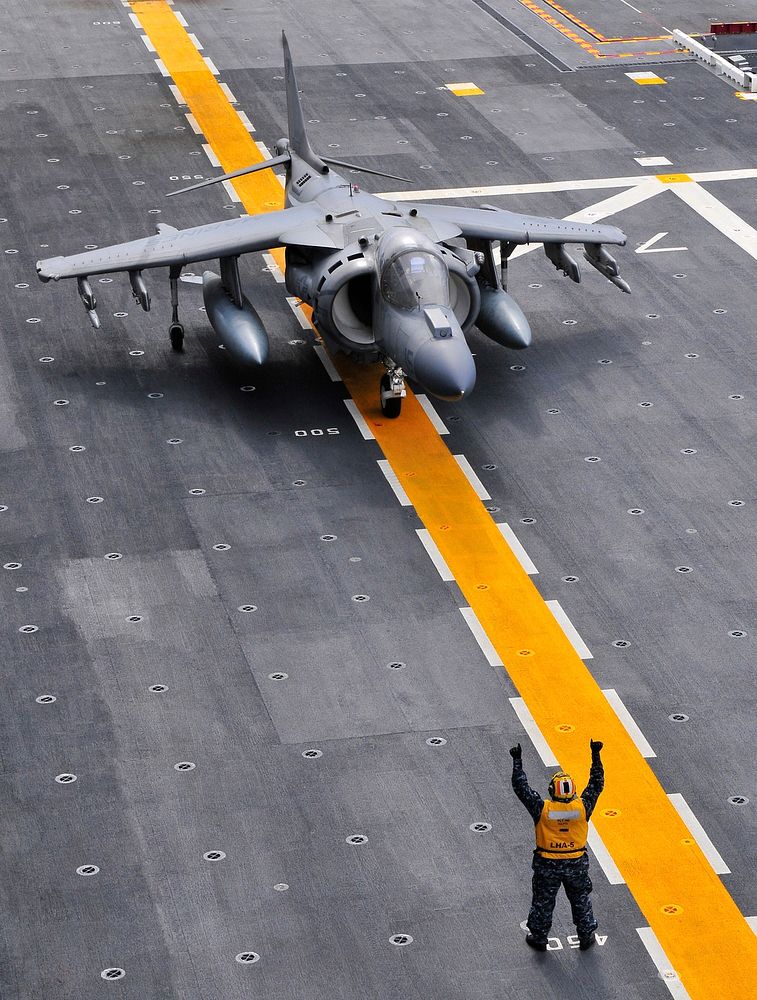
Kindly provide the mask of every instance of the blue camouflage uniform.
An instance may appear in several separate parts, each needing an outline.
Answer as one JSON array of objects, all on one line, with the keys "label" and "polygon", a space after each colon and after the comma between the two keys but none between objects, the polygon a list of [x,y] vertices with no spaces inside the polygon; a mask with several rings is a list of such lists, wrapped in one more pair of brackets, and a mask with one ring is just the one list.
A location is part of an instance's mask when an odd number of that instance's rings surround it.
[{"label": "blue camouflage uniform", "polygon": [[[542,857],[535,850],[532,865],[532,903],[527,922],[528,928],[536,942],[546,943],[550,928],[558,889],[563,885],[571,907],[573,919],[581,942],[587,942],[598,925],[593,914],[590,897],[592,886],[589,870],[588,856],[585,851],[581,857],[573,859],[555,859]],[[512,786],[517,796],[527,809],[535,824],[540,820],[545,800],[529,785],[520,758],[513,760]],[[588,821],[604,786],[604,769],[598,753],[593,754],[589,780],[581,796]]]}]

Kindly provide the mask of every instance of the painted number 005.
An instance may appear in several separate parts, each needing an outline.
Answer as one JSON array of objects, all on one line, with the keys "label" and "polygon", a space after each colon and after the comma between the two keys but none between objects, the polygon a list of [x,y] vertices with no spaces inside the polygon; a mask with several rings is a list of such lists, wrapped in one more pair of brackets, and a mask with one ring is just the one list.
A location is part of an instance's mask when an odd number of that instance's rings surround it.
[{"label": "painted number 005", "polygon": [[337,435],[340,433],[338,429],[339,428],[332,427],[324,429],[316,428],[308,430],[303,429],[295,430],[294,432],[295,436],[300,437],[315,436],[317,437],[327,435]]}]

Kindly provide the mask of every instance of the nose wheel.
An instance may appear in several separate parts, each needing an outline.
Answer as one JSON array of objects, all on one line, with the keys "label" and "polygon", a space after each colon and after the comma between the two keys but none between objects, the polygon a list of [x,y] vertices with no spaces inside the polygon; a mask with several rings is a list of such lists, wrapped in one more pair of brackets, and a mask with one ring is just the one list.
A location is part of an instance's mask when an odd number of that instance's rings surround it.
[{"label": "nose wheel", "polygon": [[170,326],[169,331],[169,335],[172,348],[174,351],[179,352],[183,351],[184,337],[184,328],[182,324],[178,322],[173,322]]},{"label": "nose wheel", "polygon": [[382,414],[386,417],[392,419],[399,417],[401,411],[402,399],[406,394],[404,379],[404,374],[400,368],[390,368],[380,379],[380,402]]}]

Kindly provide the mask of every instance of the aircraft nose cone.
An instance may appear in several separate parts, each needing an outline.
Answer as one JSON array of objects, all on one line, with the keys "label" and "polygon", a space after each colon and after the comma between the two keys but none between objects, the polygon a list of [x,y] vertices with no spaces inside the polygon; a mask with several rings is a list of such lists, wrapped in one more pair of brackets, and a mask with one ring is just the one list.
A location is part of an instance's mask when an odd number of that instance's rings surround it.
[{"label": "aircraft nose cone", "polygon": [[475,362],[461,333],[458,337],[428,340],[416,352],[413,364],[415,378],[426,389],[434,395],[447,401],[458,401],[471,391],[475,385],[476,375]]}]

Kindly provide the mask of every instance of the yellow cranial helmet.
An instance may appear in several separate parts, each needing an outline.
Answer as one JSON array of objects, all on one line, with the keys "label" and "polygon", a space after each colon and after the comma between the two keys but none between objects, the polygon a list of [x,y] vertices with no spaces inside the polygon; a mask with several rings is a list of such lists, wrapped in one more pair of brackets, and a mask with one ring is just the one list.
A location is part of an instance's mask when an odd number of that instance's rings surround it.
[{"label": "yellow cranial helmet", "polygon": [[548,789],[551,798],[558,801],[568,801],[575,797],[576,791],[574,782],[571,776],[563,771],[558,771],[551,778]]}]

